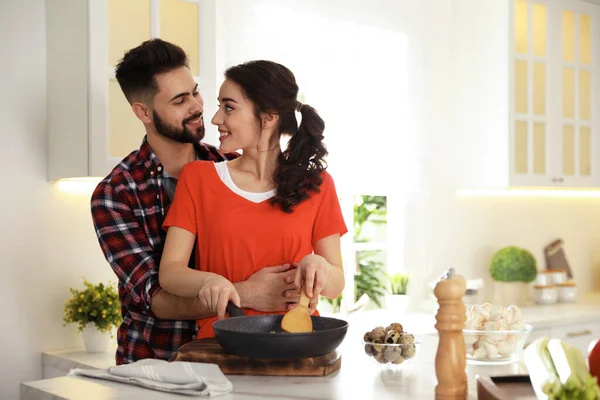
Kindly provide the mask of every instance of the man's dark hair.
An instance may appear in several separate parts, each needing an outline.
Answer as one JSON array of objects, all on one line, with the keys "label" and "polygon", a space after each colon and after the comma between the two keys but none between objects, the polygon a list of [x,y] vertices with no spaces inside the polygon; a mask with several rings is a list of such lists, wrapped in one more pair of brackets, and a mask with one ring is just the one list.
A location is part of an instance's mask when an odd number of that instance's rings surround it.
[{"label": "man's dark hair", "polygon": [[189,67],[187,55],[181,47],[157,38],[143,42],[141,45],[128,51],[116,66],[116,78],[121,88],[129,103],[131,104],[135,101],[143,100],[150,101],[154,96],[158,89],[155,77],[158,74],[165,73],[181,67]]}]

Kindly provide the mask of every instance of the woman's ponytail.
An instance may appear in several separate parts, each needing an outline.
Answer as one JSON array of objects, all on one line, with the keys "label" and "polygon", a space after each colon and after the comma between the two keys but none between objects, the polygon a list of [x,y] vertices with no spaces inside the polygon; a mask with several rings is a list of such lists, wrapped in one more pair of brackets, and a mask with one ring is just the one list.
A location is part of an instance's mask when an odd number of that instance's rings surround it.
[{"label": "woman's ponytail", "polygon": [[306,199],[311,191],[319,191],[319,187],[322,183],[321,172],[326,169],[324,158],[328,153],[323,142],[324,122],[315,109],[309,105],[298,103],[297,109],[303,118],[296,132],[291,135],[287,148],[279,157],[279,165],[274,178],[274,182],[277,188],[277,194],[271,200],[271,204],[278,204],[284,212],[290,212],[295,205]]}]

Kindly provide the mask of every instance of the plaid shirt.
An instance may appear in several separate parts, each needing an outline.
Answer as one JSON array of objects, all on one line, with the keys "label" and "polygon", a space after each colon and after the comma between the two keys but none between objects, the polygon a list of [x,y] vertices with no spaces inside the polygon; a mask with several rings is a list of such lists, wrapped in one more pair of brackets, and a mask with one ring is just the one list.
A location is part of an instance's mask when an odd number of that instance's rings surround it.
[{"label": "plaid shirt", "polygon": [[[151,298],[159,291],[158,270],[166,234],[161,227],[171,202],[167,193],[160,180],[164,171],[162,165],[144,138],[141,147],[122,160],[105,179],[100,182],[92,195],[91,204],[92,217],[100,245],[105,256],[119,280],[119,295],[123,320],[117,332],[118,347],[116,355],[117,365],[147,358],[168,359],[181,345],[194,339],[197,331],[196,321],[158,320],[151,311]],[[238,153],[222,154],[213,146],[200,143],[195,146],[199,159],[217,162],[237,157]]]}]

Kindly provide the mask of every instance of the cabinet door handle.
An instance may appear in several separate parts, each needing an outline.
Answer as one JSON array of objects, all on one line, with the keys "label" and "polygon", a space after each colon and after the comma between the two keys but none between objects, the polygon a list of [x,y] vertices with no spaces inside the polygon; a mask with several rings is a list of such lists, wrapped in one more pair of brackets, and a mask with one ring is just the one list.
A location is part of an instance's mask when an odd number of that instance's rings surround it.
[{"label": "cabinet door handle", "polygon": [[558,177],[558,182],[562,183],[564,180],[564,178],[560,177],[559,179]]},{"label": "cabinet door handle", "polygon": [[556,183],[558,179],[557,178],[553,178],[550,180],[554,183]]},{"label": "cabinet door handle", "polygon": [[593,333],[588,329],[586,329],[578,332],[571,332],[567,333],[567,337],[578,337],[590,335]]}]

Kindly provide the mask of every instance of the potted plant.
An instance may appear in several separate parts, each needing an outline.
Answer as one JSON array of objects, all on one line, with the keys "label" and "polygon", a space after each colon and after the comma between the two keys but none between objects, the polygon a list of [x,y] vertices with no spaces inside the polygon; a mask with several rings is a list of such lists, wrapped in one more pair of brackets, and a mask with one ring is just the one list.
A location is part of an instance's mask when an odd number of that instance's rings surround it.
[{"label": "potted plant", "polygon": [[120,305],[116,288],[112,285],[105,285],[102,283],[95,285],[84,279],[84,283],[85,289],[81,291],[71,288],[69,289],[72,296],[65,302],[63,322],[65,326],[72,323],[77,324],[79,332],[82,332],[83,339],[86,350],[91,353],[108,351],[111,340],[114,336],[112,331],[121,324],[122,318],[120,311]]},{"label": "potted plant", "polygon": [[490,272],[491,276],[494,281],[494,302],[499,304],[523,306],[527,302],[528,294],[528,283],[534,281],[537,275],[537,271],[536,260],[530,252],[524,249],[514,246],[509,246],[503,248],[496,252],[491,261],[490,266]]},{"label": "potted plant", "polygon": [[404,274],[402,273],[397,273],[393,275],[386,274],[389,282],[389,293],[386,294],[385,298],[386,304],[386,308],[395,312],[405,312],[408,310],[409,300],[407,293],[407,289],[410,277],[409,273]]}]

